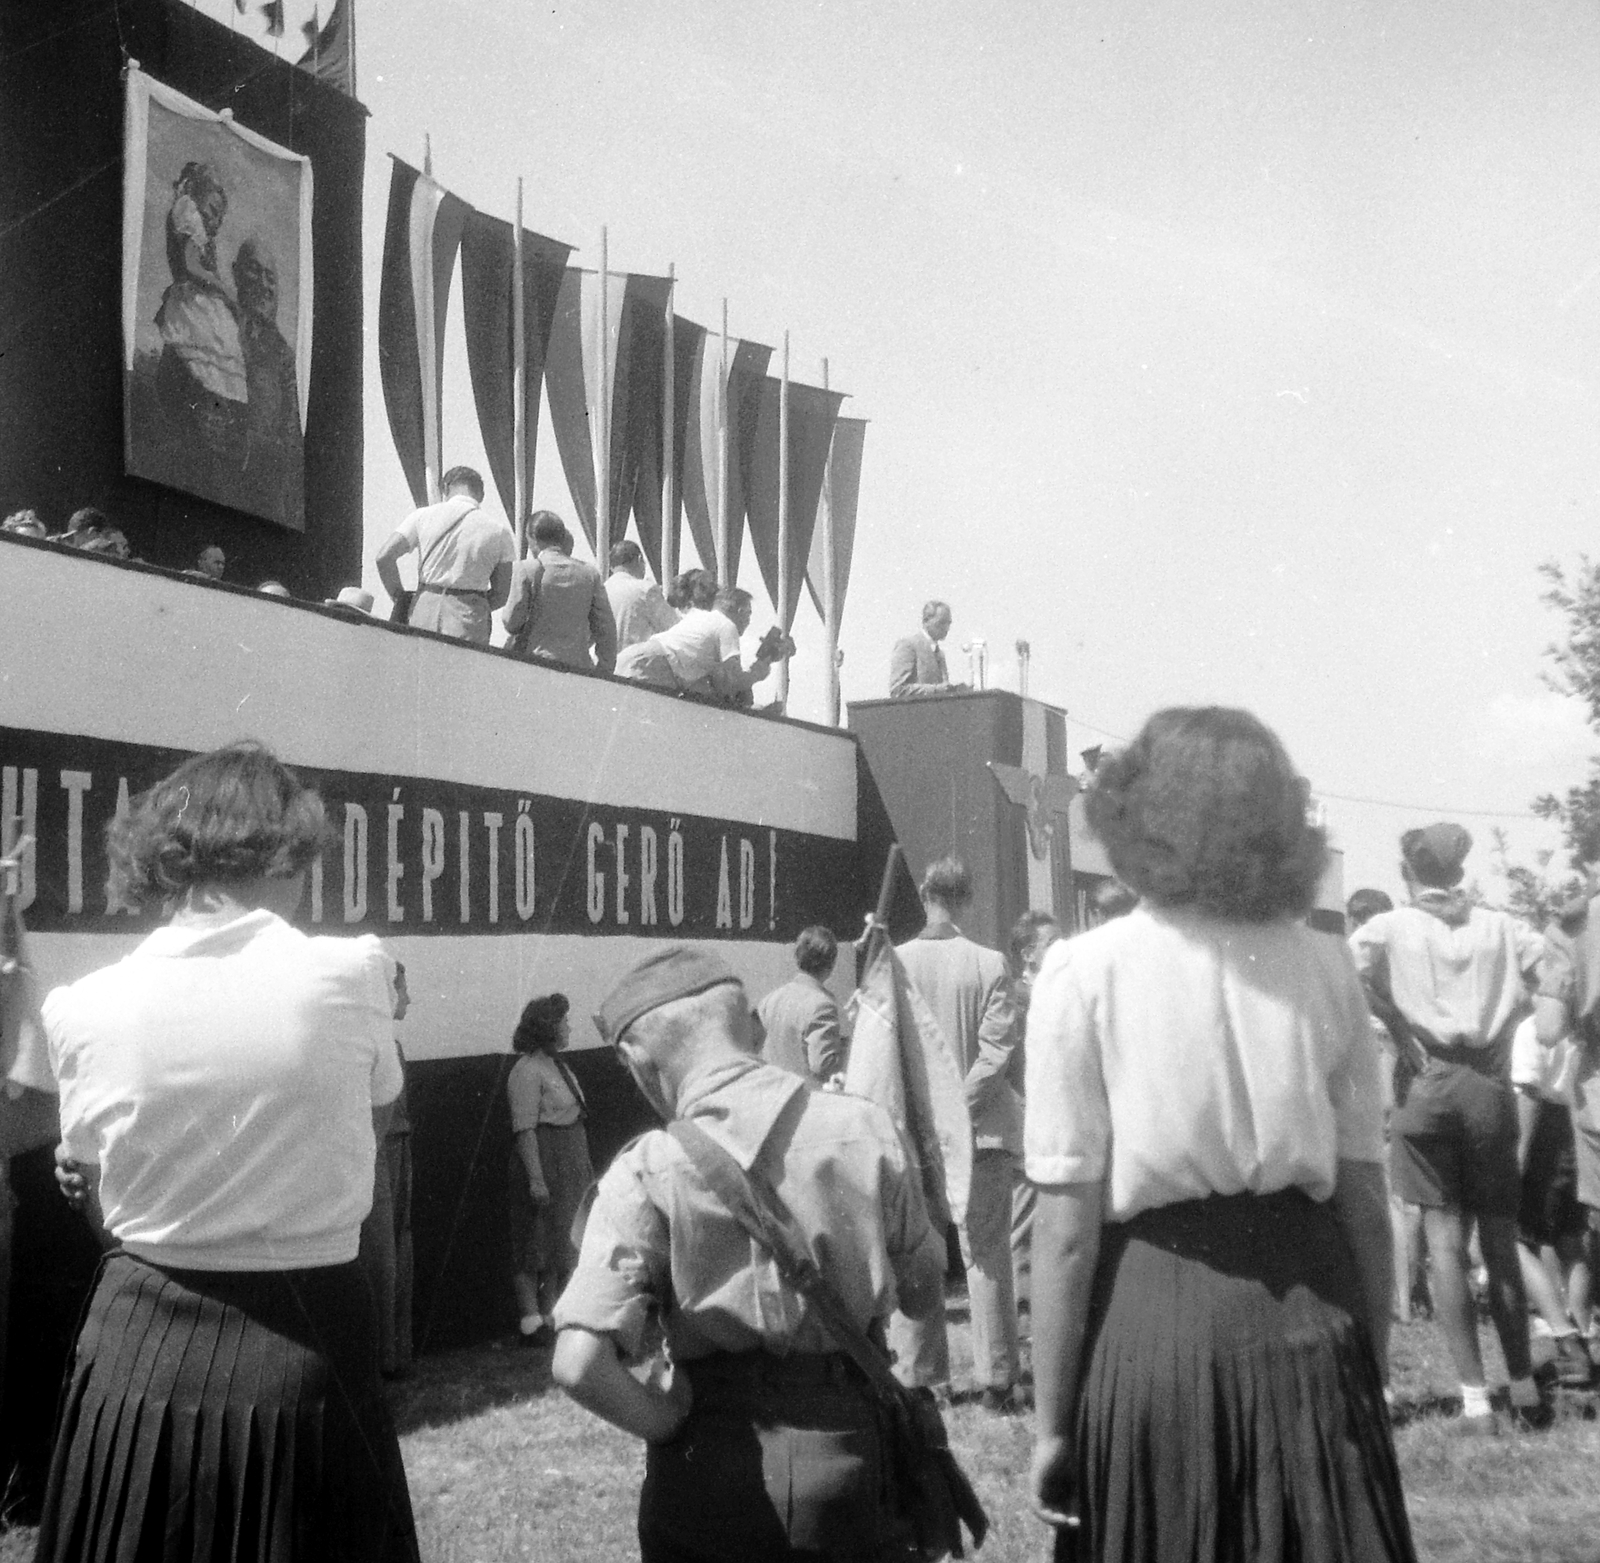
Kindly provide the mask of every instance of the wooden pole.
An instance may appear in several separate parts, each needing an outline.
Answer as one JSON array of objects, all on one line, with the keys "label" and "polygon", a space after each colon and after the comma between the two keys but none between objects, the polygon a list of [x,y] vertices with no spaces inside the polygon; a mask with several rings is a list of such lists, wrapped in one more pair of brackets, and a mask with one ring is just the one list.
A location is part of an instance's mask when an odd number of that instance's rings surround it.
[{"label": "wooden pole", "polygon": [[732,587],[738,583],[727,577],[731,540],[729,478],[729,455],[730,449],[729,416],[728,304],[725,297],[722,302],[720,385],[718,404],[718,461],[717,572],[720,585]]},{"label": "wooden pole", "polygon": [[528,477],[526,455],[526,382],[525,291],[523,265],[523,180],[519,176],[516,183],[515,223],[513,229],[512,307],[513,327],[513,444],[514,528],[519,559],[527,553]]},{"label": "wooden pole", "polygon": [[[786,635],[790,627],[789,602],[789,552],[790,530],[788,470],[789,466],[789,404],[790,336],[786,329],[784,336],[779,416],[778,549],[778,611],[780,627]],[[786,653],[781,656],[777,666],[777,699],[786,703],[789,690],[789,660]]]},{"label": "wooden pole", "polygon": [[[440,406],[441,374],[437,359],[438,343],[435,331],[434,271],[432,265],[423,266],[421,280],[423,296],[419,313],[419,356],[425,381],[424,394],[425,419],[424,440],[425,485],[428,502],[433,505],[442,499],[442,411]],[[424,132],[424,176],[431,179],[434,172],[430,133]]]},{"label": "wooden pole", "polygon": [[[822,494],[823,578],[822,587],[825,637],[827,722],[838,727],[841,714],[841,696],[839,666],[839,637],[840,617],[837,593],[833,499],[832,440],[825,467]],[[825,357],[821,365],[823,390],[829,390],[829,362]]]},{"label": "wooden pole", "polygon": [[667,298],[664,320],[663,432],[661,583],[663,587],[668,589],[678,570],[678,548],[675,429],[675,263],[669,263]]},{"label": "wooden pole", "polygon": [[599,405],[595,422],[596,498],[596,558],[602,576],[608,571],[611,540],[610,484],[611,404],[608,303],[609,280],[608,231],[602,226],[598,322],[597,326]]}]

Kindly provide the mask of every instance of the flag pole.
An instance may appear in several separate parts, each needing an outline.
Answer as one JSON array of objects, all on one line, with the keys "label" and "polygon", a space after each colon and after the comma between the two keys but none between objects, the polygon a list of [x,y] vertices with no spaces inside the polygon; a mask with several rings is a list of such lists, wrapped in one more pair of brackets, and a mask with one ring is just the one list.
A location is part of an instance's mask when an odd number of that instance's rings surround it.
[{"label": "flag pole", "polygon": [[728,303],[725,297],[722,302],[720,381],[718,411],[719,469],[717,535],[718,554],[716,565],[720,585],[731,587],[737,583],[727,578],[730,543],[729,453],[730,449],[729,418]]},{"label": "flag pole", "polygon": [[[442,412],[439,393],[441,377],[438,361],[438,344],[435,333],[434,269],[429,265],[423,268],[424,303],[421,312],[425,326],[421,355],[426,365],[425,372],[428,382],[424,394],[424,406],[429,409],[424,439],[425,484],[429,503],[436,504],[442,499],[441,476],[442,470]],[[430,132],[424,131],[424,176],[431,179],[434,174]],[[428,459],[428,434],[432,435],[432,460]]]},{"label": "flag pole", "polygon": [[345,0],[347,7],[347,26],[349,41],[350,79],[350,93],[353,99],[357,97],[356,44],[355,0]]},{"label": "flag pole", "polygon": [[667,297],[664,322],[663,439],[661,566],[661,585],[668,588],[677,573],[678,552],[675,428],[675,263],[669,263]]},{"label": "flag pole", "polygon": [[523,179],[519,176],[516,182],[515,221],[512,234],[513,420],[513,451],[514,527],[518,558],[524,557],[527,550],[528,480],[526,453],[526,383],[525,288],[523,266]]},{"label": "flag pole", "polygon": [[602,576],[608,571],[611,540],[610,486],[611,404],[609,367],[608,292],[609,283],[608,230],[603,225],[601,235],[601,255],[599,281],[599,304],[597,329],[599,405],[595,421],[596,499],[596,557]]},{"label": "flag pole", "polygon": [[[786,329],[784,335],[779,414],[778,535],[778,612],[780,628],[786,637],[789,630],[789,550],[790,528],[789,501],[789,405],[790,335]],[[777,667],[777,699],[786,704],[789,691],[789,659],[786,650],[780,657]]]},{"label": "flag pole", "polygon": [[[838,646],[840,618],[837,594],[833,499],[832,438],[824,471],[822,495],[823,561],[823,591],[826,666],[827,718],[828,725],[839,726],[841,711],[841,699]],[[823,358],[821,366],[822,387],[826,392],[830,387],[828,358]]]}]

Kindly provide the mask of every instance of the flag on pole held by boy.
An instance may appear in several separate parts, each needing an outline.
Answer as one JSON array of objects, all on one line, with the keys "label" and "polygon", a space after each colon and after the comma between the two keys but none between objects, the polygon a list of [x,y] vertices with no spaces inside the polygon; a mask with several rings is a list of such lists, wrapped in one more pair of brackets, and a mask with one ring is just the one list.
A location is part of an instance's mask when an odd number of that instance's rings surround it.
[{"label": "flag on pole held by boy", "polygon": [[844,1090],[877,1102],[895,1120],[921,1178],[930,1218],[937,1229],[964,1219],[971,1170],[973,1135],[962,1073],[951,1046],[930,1010],[912,987],[887,935],[874,933],[856,992],[848,1004],[854,1022]]}]

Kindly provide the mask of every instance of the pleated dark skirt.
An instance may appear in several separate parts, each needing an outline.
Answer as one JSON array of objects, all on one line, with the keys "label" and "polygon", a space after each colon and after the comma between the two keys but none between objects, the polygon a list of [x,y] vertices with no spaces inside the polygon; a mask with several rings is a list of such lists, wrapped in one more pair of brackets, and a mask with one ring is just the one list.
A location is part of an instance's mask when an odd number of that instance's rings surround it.
[{"label": "pleated dark skirt", "polygon": [[1355,1261],[1331,1208],[1293,1190],[1264,1196],[1219,1196],[1166,1207],[1105,1228],[1092,1302],[1089,1352],[1078,1415],[1082,1559],[1119,1563],[1412,1563],[1415,1557],[1379,1374],[1362,1316]]},{"label": "pleated dark skirt", "polygon": [[408,1491],[393,1424],[379,1384],[372,1298],[359,1263],[299,1271],[250,1273],[165,1270],[120,1252],[107,1256],[84,1319],[62,1402],[36,1558],[41,1563],[324,1563],[416,1563],[418,1553]]}]

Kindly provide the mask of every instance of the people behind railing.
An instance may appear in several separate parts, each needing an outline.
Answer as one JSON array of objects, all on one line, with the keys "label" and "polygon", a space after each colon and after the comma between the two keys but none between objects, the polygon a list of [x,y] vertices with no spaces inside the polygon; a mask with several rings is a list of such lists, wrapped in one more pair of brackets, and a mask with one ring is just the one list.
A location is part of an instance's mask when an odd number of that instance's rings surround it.
[{"label": "people behind railing", "polygon": [[517,655],[587,669],[597,666],[608,673],[615,667],[617,652],[616,627],[607,591],[596,568],[572,556],[572,537],[561,517],[550,511],[539,511],[532,519],[533,555],[518,562],[514,568],[503,623],[508,635],[508,646]]}]

